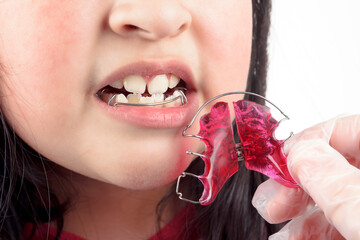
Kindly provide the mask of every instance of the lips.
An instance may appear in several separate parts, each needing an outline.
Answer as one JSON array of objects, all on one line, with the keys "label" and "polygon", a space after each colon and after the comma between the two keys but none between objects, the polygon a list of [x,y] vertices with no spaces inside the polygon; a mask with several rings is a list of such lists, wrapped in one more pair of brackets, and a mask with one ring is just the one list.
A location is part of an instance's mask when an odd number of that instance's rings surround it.
[{"label": "lips", "polygon": [[[124,122],[142,127],[153,128],[175,128],[185,126],[190,121],[197,110],[198,106],[198,100],[196,91],[193,80],[193,75],[189,67],[185,64],[176,60],[172,60],[170,61],[146,62],[139,62],[127,65],[116,70],[102,81],[99,85],[95,94],[96,102],[105,113],[112,118],[118,121]],[[178,76],[182,82],[186,84],[186,96],[188,100],[187,104],[179,106],[167,107],[164,105],[163,107],[139,106],[110,106],[104,100],[99,97],[99,92],[106,88],[113,83],[132,75],[141,75],[146,81],[148,85],[155,75],[172,74]]]}]

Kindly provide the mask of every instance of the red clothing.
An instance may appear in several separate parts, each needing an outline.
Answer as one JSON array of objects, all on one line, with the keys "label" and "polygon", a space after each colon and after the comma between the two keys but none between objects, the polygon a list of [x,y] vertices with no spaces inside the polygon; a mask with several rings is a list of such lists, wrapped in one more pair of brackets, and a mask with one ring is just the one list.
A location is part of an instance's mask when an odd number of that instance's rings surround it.
[{"label": "red clothing", "polygon": [[[147,240],[165,240],[182,239],[182,237],[178,235],[182,233],[179,231],[183,226],[186,221],[188,212],[187,207],[177,214],[167,225],[163,227],[160,231]],[[54,240],[56,235],[56,229],[46,224],[36,229],[35,233],[31,239],[32,240]],[[61,235],[59,240],[87,240],[84,238],[68,232],[62,231]],[[25,240],[29,239],[32,229],[33,224],[27,224],[24,229],[23,235]],[[195,240],[197,238],[191,238]],[[48,238],[46,237],[48,233]]]}]

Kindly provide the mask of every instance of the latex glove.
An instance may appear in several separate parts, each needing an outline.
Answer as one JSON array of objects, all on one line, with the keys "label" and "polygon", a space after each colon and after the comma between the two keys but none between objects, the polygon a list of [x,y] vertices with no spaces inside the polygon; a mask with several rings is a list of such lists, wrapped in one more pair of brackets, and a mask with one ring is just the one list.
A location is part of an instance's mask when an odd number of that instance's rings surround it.
[{"label": "latex glove", "polygon": [[288,167],[292,176],[302,189],[288,188],[270,179],[259,186],[253,198],[253,204],[264,219],[271,223],[278,223],[293,219],[278,233],[270,237],[270,239],[344,239],[360,239],[360,172],[358,168],[360,164],[360,116],[351,116],[331,120],[308,129],[292,137],[284,146],[284,150],[288,157]]}]

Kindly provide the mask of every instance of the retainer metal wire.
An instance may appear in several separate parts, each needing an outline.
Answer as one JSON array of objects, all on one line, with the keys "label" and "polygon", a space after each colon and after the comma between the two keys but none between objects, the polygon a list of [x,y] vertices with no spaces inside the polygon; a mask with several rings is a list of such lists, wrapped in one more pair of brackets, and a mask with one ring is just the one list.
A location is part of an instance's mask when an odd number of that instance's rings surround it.
[{"label": "retainer metal wire", "polygon": [[[186,96],[184,92],[188,91],[187,90],[186,88],[182,87],[178,87],[173,89],[178,91],[180,95],[161,102],[147,103],[131,103],[117,102],[113,103],[113,102],[118,94],[113,94],[115,95],[111,96],[107,103],[110,106],[115,106],[113,107],[120,106],[153,106],[164,105],[178,100],[179,98],[181,101],[181,105],[183,105],[187,104],[188,101]],[[104,94],[105,89],[98,94],[98,97],[102,98],[100,97]]]}]

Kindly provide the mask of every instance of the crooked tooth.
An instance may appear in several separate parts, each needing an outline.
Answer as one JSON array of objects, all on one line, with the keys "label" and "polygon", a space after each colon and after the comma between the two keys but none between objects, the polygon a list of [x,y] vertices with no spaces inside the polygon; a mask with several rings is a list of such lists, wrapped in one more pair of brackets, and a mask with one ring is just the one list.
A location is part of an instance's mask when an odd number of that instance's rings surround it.
[{"label": "crooked tooth", "polygon": [[124,94],[117,94],[115,98],[115,102],[118,103],[128,103],[128,100]]},{"label": "crooked tooth", "polygon": [[130,75],[123,79],[124,86],[127,91],[129,92],[141,94],[144,93],[146,88],[146,83],[142,76],[136,75]]},{"label": "crooked tooth", "polygon": [[173,97],[182,96],[181,91],[179,90],[175,90],[173,94],[172,95]]},{"label": "crooked tooth", "polygon": [[[180,97],[179,99],[176,100],[166,104],[167,107],[175,107],[180,106],[182,105],[182,101]],[[165,98],[165,102],[167,100],[170,100],[182,95],[179,90],[175,90],[173,94],[172,95]]]},{"label": "crooked tooth", "polygon": [[116,81],[110,84],[110,86],[115,88],[119,89],[123,88],[124,85],[122,80],[117,80],[119,81]]},{"label": "crooked tooth", "polygon": [[164,75],[159,75],[155,76],[152,80],[148,85],[148,92],[151,94],[161,93],[165,93],[167,91],[168,87],[168,80],[166,76],[166,75],[162,74]]},{"label": "crooked tooth", "polygon": [[168,100],[175,98],[178,96],[182,95],[181,94],[179,90],[175,90],[172,95],[169,96],[165,98],[165,101]]},{"label": "crooked tooth", "polygon": [[168,81],[168,87],[171,89],[177,86],[177,85],[180,81],[180,78],[172,74],[171,73],[170,79]]},{"label": "crooked tooth", "polygon": [[[167,107],[173,107],[180,106],[181,104],[181,99],[177,99],[176,101],[172,101],[172,102],[166,104]],[[173,99],[177,96],[172,95],[170,96],[169,96],[165,99],[166,100],[164,101]]]},{"label": "crooked tooth", "polygon": [[127,97],[128,103],[136,103],[136,104],[140,102],[141,96],[140,94],[129,94]]}]

